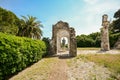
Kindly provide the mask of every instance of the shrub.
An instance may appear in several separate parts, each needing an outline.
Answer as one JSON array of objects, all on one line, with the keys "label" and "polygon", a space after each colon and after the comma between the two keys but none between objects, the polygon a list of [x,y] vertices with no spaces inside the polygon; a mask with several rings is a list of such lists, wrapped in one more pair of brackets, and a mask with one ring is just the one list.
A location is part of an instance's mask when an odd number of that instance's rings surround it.
[{"label": "shrub", "polygon": [[29,38],[25,38],[17,37],[12,35],[8,35],[6,34],[0,33],[0,80],[3,79],[5,79],[5,77],[15,73],[22,70],[26,67],[35,62],[41,59],[42,57],[46,52],[46,46],[44,42],[40,40],[33,40]]},{"label": "shrub", "polygon": [[49,55],[51,50],[50,41],[51,40],[47,37],[43,37],[42,41],[44,41],[46,45],[46,54],[43,55],[43,57]]},{"label": "shrub", "polygon": [[109,39],[110,37],[110,46],[113,47],[114,47],[114,46],[120,35],[120,33],[115,33],[117,34],[110,34]]}]

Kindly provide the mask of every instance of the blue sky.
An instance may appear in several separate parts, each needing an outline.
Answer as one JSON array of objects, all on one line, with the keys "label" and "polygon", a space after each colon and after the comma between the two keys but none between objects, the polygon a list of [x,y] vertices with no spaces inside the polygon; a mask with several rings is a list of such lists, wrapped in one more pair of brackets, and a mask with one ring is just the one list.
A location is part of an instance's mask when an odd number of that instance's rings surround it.
[{"label": "blue sky", "polygon": [[113,17],[114,13],[119,9],[120,9],[120,0],[33,0],[0,0],[0,6],[8,10],[10,10],[16,14],[20,19],[21,17],[21,15],[27,16],[28,15],[34,16],[38,18],[37,20],[41,21],[44,27],[42,30],[43,30],[43,36],[52,38],[51,37],[52,35],[52,25],[57,23],[57,22],[61,20],[69,23],[70,26],[75,28],[76,32],[76,35],[85,34],[91,34],[89,33],[100,31],[101,25],[101,19],[103,14],[108,14],[109,18],[109,20],[114,18]]}]

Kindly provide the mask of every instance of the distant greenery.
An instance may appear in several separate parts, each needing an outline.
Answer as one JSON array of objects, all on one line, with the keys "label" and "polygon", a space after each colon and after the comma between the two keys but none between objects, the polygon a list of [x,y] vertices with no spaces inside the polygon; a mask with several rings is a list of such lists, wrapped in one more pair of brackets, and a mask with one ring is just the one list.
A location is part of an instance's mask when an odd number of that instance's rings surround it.
[{"label": "distant greenery", "polygon": [[[77,47],[100,47],[101,43],[101,33],[99,32],[95,32],[97,33],[92,33],[88,35],[83,35],[85,34],[79,35],[76,37],[77,41]],[[110,46],[112,49],[120,36],[120,9],[114,13],[114,16],[115,20],[111,22],[113,23],[110,24],[109,31],[109,36]]]},{"label": "distant greenery", "polygon": [[101,39],[100,34],[100,32],[95,32],[97,33],[93,33],[88,35],[81,34],[83,35],[79,35],[76,37],[77,43],[77,47],[100,47],[101,40],[99,39]]},{"label": "distant greenery", "polygon": [[0,7],[0,32],[7,33],[23,37],[27,37],[36,39],[40,39],[42,35],[42,32],[41,27],[43,27],[40,21],[36,21],[37,18],[32,16],[29,16],[25,17],[27,16],[22,16],[22,19],[20,19],[12,12],[7,10]]},{"label": "distant greenery", "polygon": [[3,78],[3,80],[8,76],[22,70],[33,63],[41,59],[44,54],[46,54],[46,46],[44,42],[40,40],[35,40],[28,38],[22,37],[24,38],[18,37],[11,35],[0,33],[0,80],[2,80]]},{"label": "distant greenery", "polygon": [[[97,33],[93,33],[88,35],[80,35],[76,37],[77,43],[77,47],[100,47],[101,45],[101,37],[99,32],[95,32]],[[120,36],[120,33],[115,33],[113,34],[109,33],[109,37],[110,47],[113,48],[116,42]]]},{"label": "distant greenery", "polygon": [[86,55],[82,54],[78,56],[77,57],[76,59],[82,58],[82,60],[87,61],[91,61],[96,63],[100,65],[102,65],[110,70],[112,73],[111,77],[114,78],[111,80],[118,79],[119,80],[118,76],[120,73],[120,54],[88,54]]},{"label": "distant greenery", "polygon": [[0,7],[0,32],[7,33],[11,34],[16,35],[18,31],[18,26],[19,18],[12,12],[7,10]]}]

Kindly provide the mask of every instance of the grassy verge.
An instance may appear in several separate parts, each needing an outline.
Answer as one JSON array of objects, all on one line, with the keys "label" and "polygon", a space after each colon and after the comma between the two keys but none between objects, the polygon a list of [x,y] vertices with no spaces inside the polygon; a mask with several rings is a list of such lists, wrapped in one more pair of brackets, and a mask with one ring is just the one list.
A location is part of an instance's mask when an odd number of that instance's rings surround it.
[{"label": "grassy verge", "polygon": [[100,48],[92,47],[87,47],[83,48],[77,48],[77,50],[100,50]]},{"label": "grassy verge", "polygon": [[55,63],[57,61],[56,58],[43,58],[43,59],[31,66],[32,67],[27,68],[21,72],[17,75],[11,78],[10,80],[47,80],[48,79],[48,75],[51,69],[52,69],[51,65]]},{"label": "grassy verge", "polygon": [[119,74],[120,76],[120,54],[86,54],[88,55],[81,54],[83,55],[79,55],[79,56],[75,58],[80,59],[81,59],[85,61],[91,61],[97,63],[98,65],[102,65],[110,70],[112,73],[111,77],[116,79]]}]

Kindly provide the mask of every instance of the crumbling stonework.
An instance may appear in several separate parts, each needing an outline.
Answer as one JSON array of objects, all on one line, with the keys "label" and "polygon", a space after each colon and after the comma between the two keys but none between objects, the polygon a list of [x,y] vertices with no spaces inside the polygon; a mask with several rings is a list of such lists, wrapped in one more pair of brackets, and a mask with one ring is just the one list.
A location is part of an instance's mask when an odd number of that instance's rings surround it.
[{"label": "crumbling stonework", "polygon": [[106,51],[110,50],[109,41],[109,34],[108,30],[109,26],[109,22],[108,19],[107,21],[108,17],[105,13],[102,17],[102,25],[103,27],[101,29],[101,49],[102,51]]},{"label": "crumbling stonework", "polygon": [[120,36],[118,40],[115,44],[114,47],[116,49],[120,49]]},{"label": "crumbling stonework", "polygon": [[66,37],[68,40],[69,55],[70,56],[76,56],[77,54],[77,47],[75,35],[75,31],[74,28],[70,28],[68,23],[61,21],[60,20],[57,24],[53,25],[52,30],[52,39],[51,43],[52,47],[52,52],[53,54],[57,54],[60,48],[61,43],[61,39],[62,37]]}]

